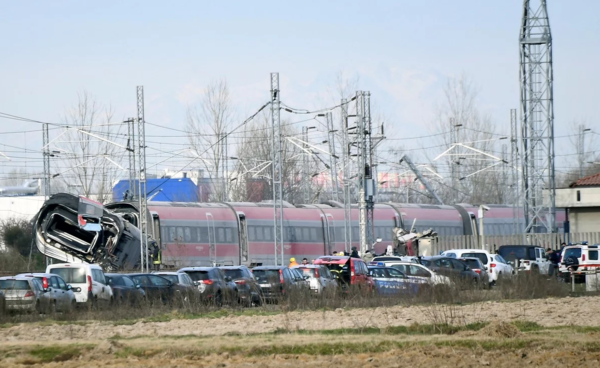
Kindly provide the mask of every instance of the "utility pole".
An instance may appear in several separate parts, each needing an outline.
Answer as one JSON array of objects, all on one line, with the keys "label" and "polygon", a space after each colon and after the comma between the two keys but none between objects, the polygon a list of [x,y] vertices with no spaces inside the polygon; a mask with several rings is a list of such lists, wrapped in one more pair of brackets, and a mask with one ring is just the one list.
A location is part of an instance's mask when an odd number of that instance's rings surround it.
[{"label": "utility pole", "polygon": [[[45,200],[49,199],[51,195],[50,174],[50,150],[49,143],[50,145],[49,134],[49,123],[44,123],[42,128],[43,136],[43,163],[44,175],[43,173],[44,181],[44,196]],[[51,259],[46,256],[45,258],[46,266],[51,263]],[[46,254],[46,241],[44,241],[44,254]],[[30,254],[30,258],[29,262],[31,262],[31,251]]]},{"label": "utility pole", "polygon": [[[309,154],[305,151],[302,156],[303,160],[303,174],[302,178],[303,196],[303,202],[308,205],[311,201],[311,192],[310,192],[312,176],[311,175],[309,165]],[[302,126],[302,139],[304,142],[308,142],[308,130],[316,127],[312,127]],[[306,151],[311,150],[307,143],[304,143],[303,146]]]},{"label": "utility pole", "polygon": [[136,198],[137,189],[136,186],[136,180],[137,172],[136,174],[135,153],[135,148],[136,143],[135,136],[135,118],[131,118],[124,121],[127,123],[128,131],[128,138],[127,142],[129,165],[129,190],[130,200]]},{"label": "utility pole", "polygon": [[[523,174],[525,225],[525,232],[544,232],[552,233],[556,231],[555,218],[555,170],[553,86],[552,39],[546,4],[546,0],[524,0],[519,42],[520,52],[520,94],[523,148]],[[542,198],[544,188],[547,192],[547,199]]]},{"label": "utility pole", "polygon": [[343,162],[343,180],[344,224],[345,247],[345,251],[349,253],[352,242],[352,228],[351,205],[351,198],[350,159],[350,143],[348,131],[348,101],[345,99],[341,99],[341,128],[343,131],[343,154],[342,158]]},{"label": "utility pole", "polygon": [[337,162],[338,156],[336,156],[335,137],[335,132],[338,131],[334,129],[333,119],[332,112],[325,113],[326,117],[328,134],[329,151],[330,153],[329,157],[330,163],[330,172],[332,188],[332,200],[339,201],[338,167]]},{"label": "utility pole", "polygon": [[520,195],[519,172],[518,168],[520,165],[520,156],[518,131],[517,120],[517,109],[511,109],[510,112],[511,136],[511,158],[510,162],[511,166],[511,184],[512,198],[511,203],[513,210],[513,234],[520,234],[522,231],[520,220],[519,221],[520,215],[519,211],[520,205]]},{"label": "utility pole", "polygon": [[283,215],[282,162],[282,138],[281,133],[280,108],[279,73],[271,73],[270,77],[271,87],[271,104],[272,126],[272,183],[273,199],[274,221],[274,246],[275,264],[284,265]]},{"label": "utility pole", "polygon": [[143,86],[137,86],[137,112],[138,134],[138,151],[139,173],[138,193],[139,211],[139,229],[141,233],[140,240],[141,272],[147,272],[150,270],[149,263],[149,256],[147,246],[148,227],[147,210],[146,164],[145,128],[144,105],[144,95]]},{"label": "utility pole", "polygon": [[580,124],[579,127],[579,133],[578,138],[579,142],[578,147],[579,174],[579,178],[583,178],[585,175],[584,169],[585,159],[585,133],[592,130],[589,128],[585,128],[584,124]]},{"label": "utility pole", "polygon": [[221,164],[222,168],[221,168],[223,184],[223,191],[224,191],[222,196],[221,201],[225,202],[229,201],[229,182],[227,173],[228,169],[228,165],[227,142],[227,134],[223,132],[220,136],[221,144],[220,155],[221,153]]}]

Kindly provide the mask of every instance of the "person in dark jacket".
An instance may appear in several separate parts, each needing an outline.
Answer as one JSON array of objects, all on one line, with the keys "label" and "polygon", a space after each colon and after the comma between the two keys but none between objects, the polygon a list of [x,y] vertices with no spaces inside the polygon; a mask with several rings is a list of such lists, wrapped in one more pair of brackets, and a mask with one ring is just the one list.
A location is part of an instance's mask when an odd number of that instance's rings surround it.
[{"label": "person in dark jacket", "polygon": [[355,258],[360,258],[360,256],[359,255],[356,247],[352,247],[352,251],[350,255],[350,257]]}]

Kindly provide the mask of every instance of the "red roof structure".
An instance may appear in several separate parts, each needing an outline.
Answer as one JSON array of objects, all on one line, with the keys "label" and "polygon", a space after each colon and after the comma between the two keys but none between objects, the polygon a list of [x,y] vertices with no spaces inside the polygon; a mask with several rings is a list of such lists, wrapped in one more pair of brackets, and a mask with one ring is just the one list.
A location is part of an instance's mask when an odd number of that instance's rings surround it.
[{"label": "red roof structure", "polygon": [[576,181],[570,185],[571,188],[578,187],[600,187],[600,173],[598,173],[580,179]]}]

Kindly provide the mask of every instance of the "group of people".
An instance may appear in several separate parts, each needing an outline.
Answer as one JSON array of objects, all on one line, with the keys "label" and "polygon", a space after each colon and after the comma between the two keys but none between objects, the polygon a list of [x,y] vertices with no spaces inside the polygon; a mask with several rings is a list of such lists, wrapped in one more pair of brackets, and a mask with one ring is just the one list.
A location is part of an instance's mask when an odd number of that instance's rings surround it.
[{"label": "group of people", "polygon": [[[353,258],[361,258],[358,252],[357,247],[352,247],[351,252],[339,251],[340,252],[333,251],[330,256],[349,256]],[[299,266],[300,265],[293,256],[290,260],[289,267]],[[309,262],[307,258],[303,258],[302,261],[301,265],[305,265],[314,264],[315,260],[314,259]],[[365,255],[365,258],[367,255],[371,255],[372,260],[373,256],[368,250]]]}]

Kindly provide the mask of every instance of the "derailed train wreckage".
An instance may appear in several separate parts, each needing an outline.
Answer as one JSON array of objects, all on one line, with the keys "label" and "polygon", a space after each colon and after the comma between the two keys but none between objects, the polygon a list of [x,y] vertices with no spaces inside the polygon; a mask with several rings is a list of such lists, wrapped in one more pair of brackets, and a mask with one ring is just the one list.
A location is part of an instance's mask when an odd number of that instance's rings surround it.
[{"label": "derailed train wreckage", "polygon": [[33,220],[34,240],[39,251],[46,256],[65,262],[90,263],[97,263],[107,270],[126,270],[139,269],[141,260],[141,234],[138,228],[129,223],[123,216],[106,210],[102,204],[83,197],[64,193],[54,195],[48,200],[44,204]]}]

